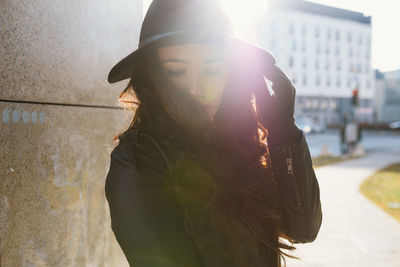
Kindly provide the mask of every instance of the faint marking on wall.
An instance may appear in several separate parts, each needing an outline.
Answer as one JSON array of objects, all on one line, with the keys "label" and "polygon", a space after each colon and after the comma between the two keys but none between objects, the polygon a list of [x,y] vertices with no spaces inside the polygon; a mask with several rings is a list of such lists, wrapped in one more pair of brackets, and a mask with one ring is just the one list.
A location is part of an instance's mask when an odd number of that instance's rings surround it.
[{"label": "faint marking on wall", "polygon": [[2,118],[2,122],[4,123],[8,123],[9,121],[9,116],[10,118],[9,111],[6,109],[4,109],[2,115],[3,113]]},{"label": "faint marking on wall", "polygon": [[30,113],[28,111],[24,110],[23,109],[22,116],[22,120],[24,123],[28,123],[30,119]]},{"label": "faint marking on wall", "polygon": [[13,122],[17,123],[18,121],[19,123],[20,117],[20,111],[18,109],[14,109],[12,112],[12,118]]},{"label": "faint marking on wall", "polygon": [[[26,110],[22,110],[22,115],[19,109],[15,109],[11,111],[7,109],[3,109],[2,116],[2,120],[3,124],[9,123],[10,121],[10,113],[11,115],[12,121],[15,123],[19,123],[22,117],[22,123],[27,123],[31,122],[34,124],[38,121],[38,116],[37,111],[34,111],[30,112]],[[46,115],[44,112],[40,112],[39,115],[39,120],[43,125],[46,121]]]},{"label": "faint marking on wall", "polygon": [[37,112],[35,111],[34,110],[31,114],[31,120],[34,125],[37,121]]},{"label": "faint marking on wall", "polygon": [[40,112],[39,115],[39,120],[41,123],[45,123],[46,116],[44,112]]}]

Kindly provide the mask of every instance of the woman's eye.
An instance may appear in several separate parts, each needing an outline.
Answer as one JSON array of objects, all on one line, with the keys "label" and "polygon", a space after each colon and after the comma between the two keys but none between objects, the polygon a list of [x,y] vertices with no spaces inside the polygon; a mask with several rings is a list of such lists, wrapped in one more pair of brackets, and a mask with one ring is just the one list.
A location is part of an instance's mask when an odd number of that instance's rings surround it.
[{"label": "woman's eye", "polygon": [[181,76],[185,74],[185,71],[183,70],[167,70],[167,74],[170,76],[174,77]]},{"label": "woman's eye", "polygon": [[210,63],[205,66],[204,69],[203,68],[205,74],[211,76],[216,76],[221,75],[224,68],[224,64],[221,62],[212,62],[214,63]]}]

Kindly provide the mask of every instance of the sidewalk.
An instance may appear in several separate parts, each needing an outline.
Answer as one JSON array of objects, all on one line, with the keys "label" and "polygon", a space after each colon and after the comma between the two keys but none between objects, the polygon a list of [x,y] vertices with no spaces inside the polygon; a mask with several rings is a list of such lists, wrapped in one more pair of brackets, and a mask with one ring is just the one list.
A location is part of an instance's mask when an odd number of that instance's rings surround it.
[{"label": "sidewalk", "polygon": [[358,190],[362,181],[377,170],[395,162],[400,162],[400,153],[392,152],[375,152],[369,154],[364,158],[347,161],[316,169],[316,174],[320,185],[323,219],[320,232],[316,240],[309,244],[296,244],[297,249],[294,254],[303,259],[299,260],[287,259],[287,267],[400,267],[400,223],[367,199]]}]

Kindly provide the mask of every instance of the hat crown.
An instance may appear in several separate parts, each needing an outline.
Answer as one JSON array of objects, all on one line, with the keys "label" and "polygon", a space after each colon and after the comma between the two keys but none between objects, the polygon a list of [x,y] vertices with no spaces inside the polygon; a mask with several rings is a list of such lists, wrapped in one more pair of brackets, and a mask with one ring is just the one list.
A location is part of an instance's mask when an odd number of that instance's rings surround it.
[{"label": "hat crown", "polygon": [[139,68],[138,62],[142,61],[142,57],[149,49],[157,47],[152,45],[160,45],[182,43],[195,43],[199,42],[204,43],[215,43],[226,45],[228,50],[241,56],[253,54],[253,58],[257,57],[266,61],[274,63],[274,58],[266,51],[251,44],[242,41],[233,37],[233,27],[227,16],[223,12],[221,7],[217,0],[154,0],[150,6],[142,24],[139,42],[139,48],[134,51],[117,63],[110,71],[108,77],[108,82],[113,83],[130,78]]},{"label": "hat crown", "polygon": [[161,35],[178,32],[189,32],[212,33],[223,36],[228,35],[233,33],[233,28],[227,16],[223,13],[220,5],[217,0],[154,0],[149,7],[143,22],[140,34],[139,47],[148,42],[148,40]]}]

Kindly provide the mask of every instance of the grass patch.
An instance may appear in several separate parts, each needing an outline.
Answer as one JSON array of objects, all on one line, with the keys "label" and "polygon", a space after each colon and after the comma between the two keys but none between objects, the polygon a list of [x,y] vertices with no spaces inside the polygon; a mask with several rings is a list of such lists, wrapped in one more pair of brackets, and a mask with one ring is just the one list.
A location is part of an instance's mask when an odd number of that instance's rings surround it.
[{"label": "grass patch", "polygon": [[378,171],[374,174],[369,177],[364,181],[360,187],[360,192],[362,193],[369,199],[383,209],[388,213],[396,218],[400,223],[400,163],[396,163]]},{"label": "grass patch", "polygon": [[322,155],[312,158],[313,166],[315,168],[316,168],[328,165],[333,164],[344,161],[352,159],[356,159],[364,156],[362,156],[356,155],[358,156],[346,155],[339,156],[327,155]]},{"label": "grass patch", "polygon": [[319,156],[312,158],[313,166],[315,168],[316,168],[332,164],[340,162],[345,160],[346,159],[340,156],[325,155],[321,155]]}]

